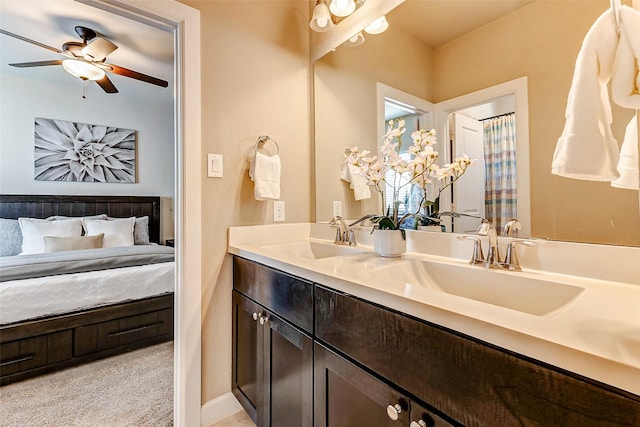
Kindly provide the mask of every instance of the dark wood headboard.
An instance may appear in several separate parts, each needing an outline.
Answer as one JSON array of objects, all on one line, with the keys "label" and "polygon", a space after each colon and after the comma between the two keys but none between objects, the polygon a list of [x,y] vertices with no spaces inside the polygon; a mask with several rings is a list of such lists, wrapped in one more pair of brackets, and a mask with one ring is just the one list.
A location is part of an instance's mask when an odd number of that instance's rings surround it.
[{"label": "dark wood headboard", "polygon": [[106,213],[108,216],[121,218],[134,216],[138,217],[149,216],[149,233],[151,242],[160,243],[160,198],[144,196],[86,196],[64,195],[0,195],[0,218],[15,219],[22,217],[39,218],[43,219],[53,215],[72,216],[87,216]]}]

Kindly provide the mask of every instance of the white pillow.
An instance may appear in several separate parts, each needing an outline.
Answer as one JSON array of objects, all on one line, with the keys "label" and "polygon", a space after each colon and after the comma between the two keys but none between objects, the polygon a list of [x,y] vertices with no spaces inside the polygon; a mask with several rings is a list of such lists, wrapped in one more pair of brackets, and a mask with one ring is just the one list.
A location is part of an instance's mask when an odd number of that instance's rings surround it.
[{"label": "white pillow", "polygon": [[133,230],[134,229],[135,217],[113,220],[99,220],[86,218],[82,220],[87,235],[96,235],[104,232],[104,237],[102,246],[103,248],[123,246],[130,246],[134,245]]},{"label": "white pillow", "polygon": [[72,219],[56,221],[48,221],[43,219],[25,218],[18,218],[23,238],[21,255],[28,254],[45,253],[45,243],[44,236],[65,237],[80,237],[82,234],[82,221],[79,219]]}]

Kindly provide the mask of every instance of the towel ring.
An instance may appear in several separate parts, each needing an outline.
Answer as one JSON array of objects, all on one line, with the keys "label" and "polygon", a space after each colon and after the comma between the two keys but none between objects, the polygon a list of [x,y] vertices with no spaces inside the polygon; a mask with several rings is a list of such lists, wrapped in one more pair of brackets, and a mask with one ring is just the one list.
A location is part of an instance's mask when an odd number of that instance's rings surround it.
[{"label": "towel ring", "polygon": [[619,29],[620,21],[620,11],[622,4],[621,5],[621,0],[610,0],[614,23],[616,26],[617,31]]},{"label": "towel ring", "polygon": [[259,147],[259,146],[263,146],[265,144],[269,141],[271,141],[275,144],[277,151],[276,153],[279,155],[279,145],[276,140],[267,135],[261,135],[263,136],[259,136],[256,142],[255,146],[256,152]]}]

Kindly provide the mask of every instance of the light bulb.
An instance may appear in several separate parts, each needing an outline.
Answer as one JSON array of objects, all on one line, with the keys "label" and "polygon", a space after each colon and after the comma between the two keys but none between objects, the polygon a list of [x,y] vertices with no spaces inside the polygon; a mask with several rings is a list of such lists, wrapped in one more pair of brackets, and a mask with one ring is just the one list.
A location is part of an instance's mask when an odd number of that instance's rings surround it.
[{"label": "light bulb", "polygon": [[314,31],[319,32],[325,32],[330,30],[333,26],[333,22],[328,8],[323,0],[321,1],[319,0],[316,5],[314,9],[312,18],[309,24],[310,28]]},{"label": "light bulb", "polygon": [[105,75],[105,71],[98,67],[87,61],[76,59],[67,59],[62,61],[63,68],[71,74],[84,80],[98,80],[102,79]]},{"label": "light bulb", "polygon": [[356,7],[354,0],[333,0],[330,5],[329,9],[334,16],[344,17],[349,15],[355,11]]},{"label": "light bulb", "polygon": [[366,33],[373,34],[379,34],[387,30],[389,25],[387,21],[386,20],[385,16],[382,16],[374,21],[370,24],[364,29]]},{"label": "light bulb", "polygon": [[357,47],[362,45],[365,41],[365,39],[361,31],[350,38],[345,43],[346,46],[353,47]]}]

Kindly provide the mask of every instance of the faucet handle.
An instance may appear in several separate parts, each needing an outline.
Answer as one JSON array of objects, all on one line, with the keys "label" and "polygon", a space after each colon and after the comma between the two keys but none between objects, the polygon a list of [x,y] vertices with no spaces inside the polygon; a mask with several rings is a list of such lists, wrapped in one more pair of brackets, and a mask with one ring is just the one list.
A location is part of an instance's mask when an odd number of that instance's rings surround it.
[{"label": "faucet handle", "polygon": [[509,237],[516,237],[518,236],[518,232],[522,229],[522,225],[521,224],[517,219],[513,218],[512,218],[505,224],[503,229],[504,233],[504,236]]},{"label": "faucet handle", "polygon": [[513,271],[521,271],[521,269],[517,255],[516,248],[517,245],[522,245],[532,247],[538,246],[538,243],[528,240],[513,240],[509,242],[507,247],[507,251],[504,262],[504,266]]},{"label": "faucet handle", "polygon": [[458,239],[463,240],[470,240],[474,241],[474,245],[473,252],[471,259],[468,263],[474,265],[484,264],[485,262],[482,246],[481,239],[475,236],[462,235],[457,237]]}]

